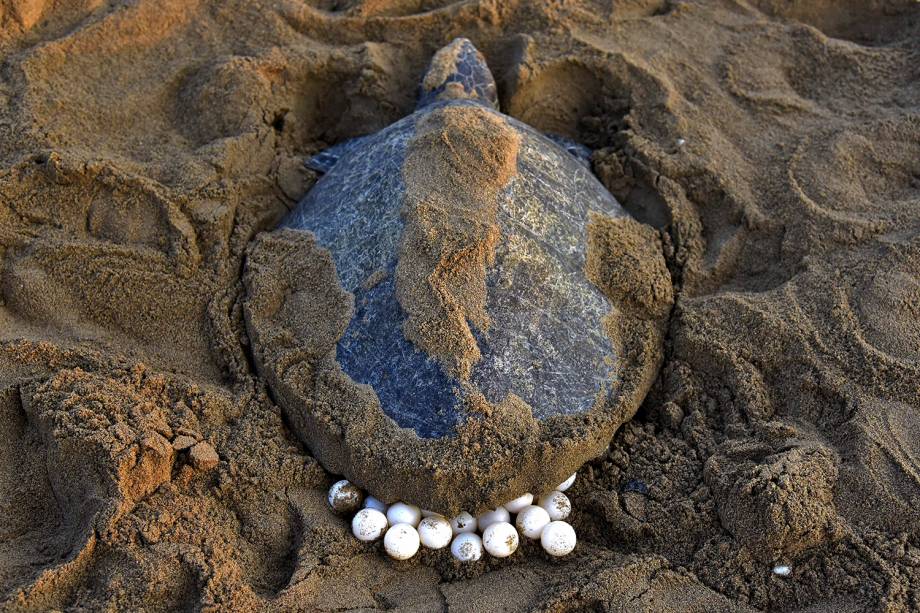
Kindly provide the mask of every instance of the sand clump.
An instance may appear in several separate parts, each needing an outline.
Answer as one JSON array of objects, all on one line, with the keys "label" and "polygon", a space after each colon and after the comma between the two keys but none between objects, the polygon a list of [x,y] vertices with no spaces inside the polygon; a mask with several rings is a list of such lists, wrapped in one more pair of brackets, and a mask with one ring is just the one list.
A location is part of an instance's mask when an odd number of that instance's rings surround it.
[{"label": "sand clump", "polygon": [[837,532],[838,519],[833,506],[833,492],[838,476],[836,459],[826,447],[816,446],[795,447],[772,454],[756,446],[743,447],[712,456],[707,461],[704,471],[705,481],[713,493],[722,525],[753,554],[767,562],[788,558],[840,536]]},{"label": "sand clump", "polygon": [[[401,2],[141,2],[123,4],[4,1],[0,5],[0,365],[0,604],[3,610],[303,610],[400,608],[426,610],[915,610],[920,608],[920,550],[917,316],[920,57],[917,4],[909,1],[837,2]],[[322,468],[270,393],[247,321],[245,267],[260,264],[265,338],[285,380],[309,380],[299,334],[327,342],[350,317],[348,296],[298,284],[333,272],[321,269],[273,275],[268,265],[287,253],[316,249],[306,238],[277,234],[254,256],[253,236],[272,228],[314,179],[299,163],[325,145],[379,129],[413,110],[415,89],[433,52],[459,33],[471,37],[495,69],[502,109],[542,130],[559,132],[593,146],[596,172],[661,246],[667,271],[652,265],[648,284],[630,285],[599,263],[600,280],[629,296],[633,312],[671,292],[662,365],[643,407],[584,469],[571,490],[579,549],[559,563],[526,553],[464,569],[435,554],[397,565],[351,537],[346,523],[328,511],[324,495],[336,477]],[[359,407],[368,400],[332,379],[325,395]],[[215,450],[217,466],[197,470],[190,452],[203,442]],[[771,573],[776,562],[790,565],[789,577]],[[601,226],[596,241],[620,231]]]},{"label": "sand clump", "polygon": [[500,237],[497,217],[500,193],[516,172],[520,135],[494,114],[481,110],[446,108],[440,109],[425,117],[409,145],[403,173],[406,189],[403,217],[406,221],[396,273],[397,298],[406,315],[403,334],[415,345],[438,359],[445,372],[461,380],[468,380],[473,366],[481,356],[469,324],[486,331],[490,323],[486,307],[486,269],[494,262],[495,246]]}]

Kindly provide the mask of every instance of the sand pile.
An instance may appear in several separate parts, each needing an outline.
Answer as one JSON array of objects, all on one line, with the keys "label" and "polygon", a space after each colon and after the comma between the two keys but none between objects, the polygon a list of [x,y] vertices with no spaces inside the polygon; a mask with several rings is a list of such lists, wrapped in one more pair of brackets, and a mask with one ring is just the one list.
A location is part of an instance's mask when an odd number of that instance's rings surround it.
[{"label": "sand pile", "polygon": [[[0,599],[2,609],[318,609],[351,607],[479,610],[580,609],[661,610],[908,610],[920,607],[920,312],[920,10],[914,2],[529,2],[349,1],[69,3],[5,0],[0,3],[0,513]],[[463,568],[436,554],[397,565],[350,537],[348,525],[325,508],[325,491],[334,480],[292,434],[256,371],[243,317],[241,277],[247,246],[258,232],[272,227],[315,180],[301,161],[327,144],[379,129],[411,111],[418,80],[433,51],[460,33],[473,39],[495,71],[503,109],[538,128],[571,136],[595,148],[595,171],[637,219],[650,225],[663,243],[676,300],[668,325],[664,365],[644,406],[570,489],[580,546],[561,563],[533,553]],[[793,569],[787,578],[770,572],[780,561]]]}]

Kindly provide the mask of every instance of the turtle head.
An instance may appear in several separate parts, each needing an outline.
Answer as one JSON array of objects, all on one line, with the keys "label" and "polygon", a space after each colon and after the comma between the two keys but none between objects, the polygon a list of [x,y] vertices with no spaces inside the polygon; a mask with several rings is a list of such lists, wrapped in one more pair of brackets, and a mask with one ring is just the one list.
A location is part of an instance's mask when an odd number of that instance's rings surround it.
[{"label": "turtle head", "polygon": [[497,91],[495,81],[484,57],[468,38],[457,38],[441,49],[433,56],[428,69],[421,83],[417,108],[421,108],[438,101],[457,99],[467,99],[477,101],[485,105],[498,109]]}]

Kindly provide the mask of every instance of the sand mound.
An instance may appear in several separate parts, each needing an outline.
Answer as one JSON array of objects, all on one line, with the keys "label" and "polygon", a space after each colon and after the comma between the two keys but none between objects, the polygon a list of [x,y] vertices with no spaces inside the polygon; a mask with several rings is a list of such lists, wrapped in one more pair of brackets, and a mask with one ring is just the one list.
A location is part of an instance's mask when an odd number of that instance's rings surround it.
[{"label": "sand mound", "polygon": [[[920,606],[920,432],[917,346],[920,35],[916,2],[691,2],[578,0],[567,3],[283,0],[265,5],[232,1],[55,2],[2,0],[0,15],[0,468],[0,607],[10,610],[208,608],[219,610],[371,608],[706,610],[914,610]],[[606,454],[586,467],[572,491],[580,546],[572,558],[555,563],[526,548],[510,560],[463,568],[433,552],[396,565],[350,537],[345,522],[325,510],[322,493],[333,480],[290,432],[256,367],[242,305],[242,269],[251,238],[275,224],[314,180],[300,163],[323,146],[386,126],[412,109],[415,88],[433,51],[460,33],[471,37],[495,70],[503,109],[535,126],[577,138],[595,148],[595,170],[638,220],[654,226],[664,245],[671,285],[629,286],[599,262],[604,281],[631,294],[635,308],[668,290],[677,300],[669,319],[664,366],[644,407],[612,440]],[[328,334],[348,307],[330,295],[331,317],[302,333]],[[786,579],[770,573],[777,561],[792,566]],[[272,338],[279,356],[293,347],[281,336]]]}]

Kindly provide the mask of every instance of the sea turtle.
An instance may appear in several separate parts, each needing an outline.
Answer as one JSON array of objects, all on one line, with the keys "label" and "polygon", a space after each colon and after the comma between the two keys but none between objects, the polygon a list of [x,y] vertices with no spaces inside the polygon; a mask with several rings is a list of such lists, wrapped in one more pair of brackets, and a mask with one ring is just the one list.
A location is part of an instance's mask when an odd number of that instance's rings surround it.
[{"label": "sea turtle", "polygon": [[[325,174],[281,225],[314,232],[320,245],[331,250],[342,286],[355,295],[355,315],[338,346],[338,363],[353,380],[373,386],[384,411],[399,424],[427,437],[445,436],[467,415],[465,397],[481,392],[489,403],[499,403],[511,392],[526,402],[538,418],[590,410],[610,382],[616,356],[602,325],[611,305],[584,273],[585,264],[589,215],[624,216],[624,210],[577,156],[532,128],[498,112],[496,84],[482,56],[468,39],[461,38],[437,52],[423,81],[415,113],[370,136],[352,140],[316,156],[307,164]],[[474,278],[452,282],[453,267]],[[447,157],[431,150],[451,140]],[[451,179],[474,180],[477,185],[456,185]],[[492,180],[497,166],[504,166],[500,182]],[[407,265],[400,258],[424,260]]]},{"label": "sea turtle", "polygon": [[[322,175],[280,227],[311,232],[317,245],[331,254],[337,281],[354,302],[328,353],[316,358],[300,378],[314,378],[302,394],[280,393],[296,427],[322,461],[383,498],[399,497],[447,512],[461,502],[490,504],[506,493],[516,495],[558,482],[603,447],[614,429],[633,412],[650,381],[647,370],[629,388],[628,408],[623,410],[622,341],[617,330],[624,325],[603,289],[602,258],[591,252],[591,227],[627,214],[591,172],[586,148],[560,137],[550,137],[499,111],[496,83],[482,55],[467,38],[458,38],[436,53],[422,82],[415,112],[378,132],[341,143],[312,157],[306,164]],[[375,410],[354,409],[371,395]],[[444,493],[451,487],[466,488],[467,496]],[[640,350],[629,360],[656,360]],[[397,452],[380,451],[396,437]],[[377,418],[381,410],[396,426]]]}]

